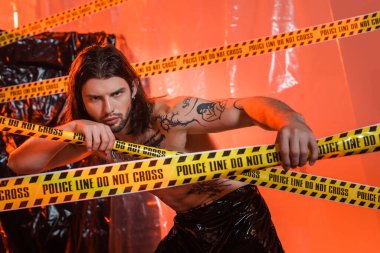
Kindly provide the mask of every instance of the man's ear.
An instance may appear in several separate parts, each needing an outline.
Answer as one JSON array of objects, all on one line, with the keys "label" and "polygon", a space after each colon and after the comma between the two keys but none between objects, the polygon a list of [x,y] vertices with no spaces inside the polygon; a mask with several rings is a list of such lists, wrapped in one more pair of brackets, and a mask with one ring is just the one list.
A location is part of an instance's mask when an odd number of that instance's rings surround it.
[{"label": "man's ear", "polygon": [[134,79],[132,82],[131,95],[131,96],[134,101],[137,92],[139,83],[138,79]]}]

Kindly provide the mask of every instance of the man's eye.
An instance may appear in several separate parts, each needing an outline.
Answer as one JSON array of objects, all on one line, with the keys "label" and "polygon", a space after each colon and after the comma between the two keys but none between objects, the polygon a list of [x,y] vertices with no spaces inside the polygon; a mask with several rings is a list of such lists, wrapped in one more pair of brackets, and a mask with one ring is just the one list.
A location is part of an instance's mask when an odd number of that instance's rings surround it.
[{"label": "man's eye", "polygon": [[95,101],[100,100],[100,97],[90,97],[91,102],[92,101]]},{"label": "man's eye", "polygon": [[112,96],[116,97],[121,95],[122,93],[122,91],[118,91],[112,94],[114,95]]}]

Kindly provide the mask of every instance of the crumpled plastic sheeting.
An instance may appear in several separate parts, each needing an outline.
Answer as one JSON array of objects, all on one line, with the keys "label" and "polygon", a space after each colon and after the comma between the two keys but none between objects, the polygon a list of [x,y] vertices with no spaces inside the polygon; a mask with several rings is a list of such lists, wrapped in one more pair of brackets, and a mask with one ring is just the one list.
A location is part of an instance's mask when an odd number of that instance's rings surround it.
[{"label": "crumpled plastic sheeting", "polygon": [[[101,199],[92,201],[64,204],[5,212],[0,212],[1,230],[3,248],[10,252],[104,252],[108,245],[108,213],[109,199]],[[0,48],[0,82],[2,87],[67,75],[72,61],[81,49],[95,42],[115,44],[115,36],[103,33],[87,34],[73,33],[46,33],[11,44]],[[1,115],[43,125],[54,126],[60,123],[66,99],[66,94],[57,94],[48,96],[17,101],[0,105]],[[14,176],[7,166],[8,153],[25,141],[26,137],[3,133],[0,142],[0,177]],[[70,169],[73,165],[69,165],[61,169]],[[96,246],[88,246],[93,242],[97,242]]]},{"label": "crumpled plastic sheeting", "polygon": [[[298,84],[298,82],[295,76],[298,70],[298,63],[297,58],[295,54],[294,49],[291,48],[285,51],[275,52],[272,53],[272,58],[269,75],[269,83],[272,93],[279,93]],[[294,5],[293,0],[275,0],[274,4],[272,20],[272,34],[278,34],[291,31],[296,30],[295,21]]]},{"label": "crumpled plastic sheeting", "polygon": [[[75,32],[69,33],[55,33],[48,32],[29,38],[24,39],[3,47],[0,47],[0,61],[4,64],[9,65],[28,66],[37,66],[49,69],[63,70],[67,73],[72,62],[80,51],[87,46],[96,43],[103,43],[116,44],[115,35],[110,36],[103,32],[84,34],[79,34]],[[16,77],[17,80],[20,77]]]},{"label": "crumpled plastic sheeting", "polygon": [[[168,57],[223,45],[246,41],[289,31],[296,27],[296,2],[292,0],[251,1],[247,0],[207,1],[202,2],[198,0],[191,4],[185,1],[142,1],[132,7],[143,10],[144,15],[140,30],[136,29],[141,38],[141,44],[135,44],[135,49],[139,52],[139,57],[148,60]],[[292,49],[286,50],[249,58],[196,68],[157,77],[152,77],[153,82],[152,89],[155,94],[162,95],[166,93],[170,96],[178,96],[186,94],[201,94],[210,98],[218,98],[226,96],[239,97],[247,95],[246,88],[252,95],[261,95],[269,91],[276,96],[294,87],[299,84],[297,51]],[[245,69],[251,67],[259,67],[262,73],[270,72],[265,76],[258,75],[252,79],[254,89],[247,89],[245,74]],[[220,82],[221,88],[218,92],[211,90],[212,84]],[[170,13],[169,9],[176,14],[160,17],[165,13]],[[178,13],[186,13],[185,9],[192,14],[182,16]],[[247,61],[253,62],[252,66],[247,67]],[[228,80],[228,87],[221,85]],[[161,42],[155,45],[155,41],[163,41],[167,44]],[[192,32],[188,34],[189,26]],[[153,40],[151,43],[144,40]],[[228,92],[227,96],[222,92]],[[193,18],[199,16],[198,20]],[[143,47],[148,47],[145,51]],[[259,60],[261,64],[256,64]],[[265,82],[265,86],[260,84]]]}]

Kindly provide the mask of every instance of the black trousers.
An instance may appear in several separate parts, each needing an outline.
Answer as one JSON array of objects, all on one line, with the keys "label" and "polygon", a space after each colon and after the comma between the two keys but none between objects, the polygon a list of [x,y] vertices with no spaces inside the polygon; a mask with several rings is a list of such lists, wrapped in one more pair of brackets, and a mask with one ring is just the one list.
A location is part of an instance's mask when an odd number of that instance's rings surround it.
[{"label": "black trousers", "polygon": [[247,185],[236,190],[224,196],[220,199],[206,206],[194,208],[184,213],[179,213],[175,216],[174,225],[167,236],[162,240],[155,252],[160,253],[237,253],[244,252],[275,253],[284,252],[271,219],[270,213],[266,204],[259,192],[256,186]]}]

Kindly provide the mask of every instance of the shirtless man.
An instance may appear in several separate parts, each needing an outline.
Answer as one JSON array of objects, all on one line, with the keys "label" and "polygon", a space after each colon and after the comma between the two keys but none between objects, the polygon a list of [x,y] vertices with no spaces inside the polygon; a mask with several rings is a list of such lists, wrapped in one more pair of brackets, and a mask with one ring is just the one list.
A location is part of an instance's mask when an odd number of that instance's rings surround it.
[{"label": "shirtless man", "polygon": [[[43,139],[31,138],[10,154],[8,166],[18,174],[30,174],[44,171],[81,160],[91,154],[95,154],[112,161],[111,152],[115,139],[184,152],[188,134],[210,133],[257,125],[266,129],[278,131],[277,142],[280,148],[282,166],[287,169],[305,165],[308,161],[312,166],[317,159],[318,151],[314,135],[304,121],[302,116],[280,101],[264,97],[256,97],[213,101],[192,97],[179,97],[172,99],[163,99],[147,100],[138,77],[121,52],[112,46],[96,45],[88,48],[81,52],[73,63],[69,76],[68,120],[66,124],[56,127],[63,130],[82,133],[86,139],[86,147]],[[166,189],[155,190],[153,193],[177,212],[174,226],[167,237],[161,243],[155,252],[284,252],[278,238],[265,203],[256,187],[241,182],[224,179],[215,180]]]}]

